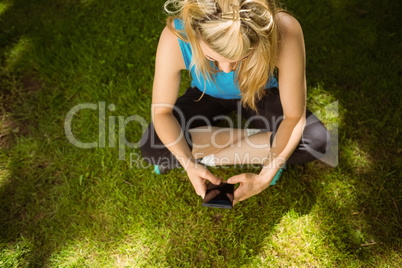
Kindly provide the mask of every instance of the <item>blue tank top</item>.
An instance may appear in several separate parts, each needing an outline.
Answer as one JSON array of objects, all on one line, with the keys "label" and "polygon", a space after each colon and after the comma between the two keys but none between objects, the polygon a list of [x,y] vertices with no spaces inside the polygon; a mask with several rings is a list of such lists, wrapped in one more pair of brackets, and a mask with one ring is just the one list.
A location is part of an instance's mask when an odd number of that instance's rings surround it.
[{"label": "blue tank top", "polygon": [[[216,98],[227,99],[241,99],[241,95],[238,84],[234,79],[235,72],[233,71],[226,73],[222,71],[215,74],[211,74],[211,76],[215,81],[215,83],[206,79],[205,80],[201,73],[198,80],[197,77],[194,64],[190,70],[192,79],[191,86],[196,87],[203,92],[205,87],[205,93]],[[192,58],[192,52],[190,43],[178,39],[181,50],[186,67],[187,70],[189,70],[191,64]],[[278,83],[276,78],[272,77],[267,82],[266,88],[278,87]],[[182,21],[178,19],[175,19],[175,30],[183,30],[184,26]]]}]

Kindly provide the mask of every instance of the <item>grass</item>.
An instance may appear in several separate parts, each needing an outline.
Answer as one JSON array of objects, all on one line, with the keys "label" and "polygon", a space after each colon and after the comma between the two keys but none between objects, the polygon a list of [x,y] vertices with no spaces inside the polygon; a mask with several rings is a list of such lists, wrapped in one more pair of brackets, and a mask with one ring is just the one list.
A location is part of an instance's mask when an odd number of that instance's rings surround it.
[{"label": "grass", "polygon": [[[400,123],[401,47],[397,40],[401,33],[401,3],[395,0],[375,1],[283,1],[287,7],[301,23],[304,30],[307,56],[308,107],[320,116],[327,125],[339,127],[339,165],[333,168],[321,162],[289,167],[278,184],[228,210],[203,208],[184,171],[176,170],[162,176],[155,176],[150,165],[142,167],[138,149],[126,147],[124,155],[118,148],[120,120],[137,114],[149,122],[154,60],[158,37],[164,26],[162,10],[163,1],[97,1],[1,0],[0,5],[0,78],[1,98],[0,127],[0,267],[175,267],[180,266],[221,267],[230,266],[281,267],[394,267],[402,265],[401,250],[401,218],[402,198],[400,144]],[[65,136],[64,121],[69,111],[76,105],[87,103],[98,105],[105,101],[105,127],[109,128],[109,119],[115,120],[115,128],[107,131],[104,147],[84,149],[73,146]],[[76,138],[83,142],[97,141],[101,146],[103,137],[99,140],[98,110],[85,109],[74,115],[72,130]],[[143,132],[139,123],[128,123],[125,134],[132,143],[138,142]],[[244,171],[259,172],[251,168],[214,168],[213,172],[226,178]],[[337,117],[325,108],[336,100],[338,105]],[[188,86],[189,78],[183,74],[182,91]],[[108,144],[113,133],[116,141]],[[109,109],[110,103],[115,105],[114,112]]]}]

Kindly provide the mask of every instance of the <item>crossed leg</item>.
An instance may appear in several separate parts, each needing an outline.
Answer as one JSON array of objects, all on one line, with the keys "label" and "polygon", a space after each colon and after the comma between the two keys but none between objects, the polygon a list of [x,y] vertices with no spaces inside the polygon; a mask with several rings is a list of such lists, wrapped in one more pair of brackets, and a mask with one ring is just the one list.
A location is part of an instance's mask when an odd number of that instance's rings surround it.
[{"label": "crossed leg", "polygon": [[[176,104],[181,114],[177,117],[183,128],[189,132],[194,145],[192,151],[194,158],[203,158],[213,155],[216,160],[216,165],[246,164],[264,163],[270,150],[270,142],[272,134],[279,126],[283,113],[277,88],[270,90],[271,94],[257,104],[259,117],[254,111],[244,110],[245,119],[252,119],[253,127],[264,130],[248,137],[246,129],[223,128],[214,126],[205,126],[206,122],[215,122],[215,117],[236,110],[237,100],[218,100],[206,95],[199,102],[195,102],[202,93],[197,88],[190,88],[178,99]],[[329,133],[319,119],[307,110],[307,122],[301,141],[287,162],[288,164],[297,163],[305,163],[322,157],[329,149]],[[151,122],[141,140],[140,149],[145,160],[154,165],[168,164],[173,169],[177,164],[177,160],[159,139]]]},{"label": "crossed leg", "polygon": [[215,165],[255,164],[264,164],[270,150],[270,146],[269,142],[272,132],[262,132],[249,136],[246,129],[227,128],[223,128],[211,126],[202,126],[188,130],[190,131],[193,143],[193,147],[192,154],[196,159],[211,155],[214,155],[214,159]]}]

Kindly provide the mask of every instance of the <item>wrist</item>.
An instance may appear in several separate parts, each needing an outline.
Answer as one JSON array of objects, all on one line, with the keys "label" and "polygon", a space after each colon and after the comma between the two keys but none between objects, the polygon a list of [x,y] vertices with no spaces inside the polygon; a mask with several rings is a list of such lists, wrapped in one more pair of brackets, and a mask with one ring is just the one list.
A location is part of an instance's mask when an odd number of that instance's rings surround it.
[{"label": "wrist", "polygon": [[185,171],[188,172],[188,171],[193,169],[196,168],[197,165],[199,165],[193,157],[189,158],[187,158],[182,165]]},{"label": "wrist", "polygon": [[271,176],[276,174],[280,169],[283,165],[284,164],[280,165],[276,163],[272,163],[271,161],[271,163],[264,165],[261,170],[259,174],[260,175],[264,177],[271,177]]},{"label": "wrist", "polygon": [[259,174],[258,174],[263,182],[265,184],[269,185],[273,179],[274,177],[277,173],[279,169],[277,168],[263,168]]},{"label": "wrist", "polygon": [[268,171],[269,170],[265,170],[265,171],[263,174],[265,182],[266,184],[267,182],[268,186],[272,185],[276,185],[277,182],[280,178],[284,168],[286,168],[286,162],[285,164],[281,166],[277,166],[277,168],[272,168]]},{"label": "wrist", "polygon": [[277,157],[269,159],[269,157],[265,163],[264,163],[262,168],[259,174],[264,176],[265,174],[269,175],[271,174],[275,174],[285,165],[286,161],[287,160],[283,157]]},{"label": "wrist", "polygon": [[186,171],[189,167],[194,165],[195,160],[191,154],[181,154],[173,152],[172,153],[177,160]]},{"label": "wrist", "polygon": [[270,179],[269,181],[268,176],[259,174],[254,174],[256,175],[255,180],[256,184],[257,183],[259,190],[260,188],[259,192],[260,192],[266,189],[270,184]]}]

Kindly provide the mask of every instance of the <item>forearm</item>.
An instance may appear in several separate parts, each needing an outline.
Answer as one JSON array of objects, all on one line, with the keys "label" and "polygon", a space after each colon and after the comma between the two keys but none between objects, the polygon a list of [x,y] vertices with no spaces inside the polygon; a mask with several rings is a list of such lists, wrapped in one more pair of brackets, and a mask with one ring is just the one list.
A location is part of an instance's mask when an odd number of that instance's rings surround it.
[{"label": "forearm", "polygon": [[305,117],[300,118],[289,118],[282,121],[274,138],[271,149],[262,169],[260,174],[268,180],[272,179],[273,177],[284,164],[291,155],[297,146],[301,139],[305,123]]},{"label": "forearm", "polygon": [[163,143],[171,152],[177,159],[185,169],[189,163],[194,161],[191,151],[187,143],[182,130],[176,118],[170,113],[160,113],[154,115],[154,122],[155,130],[158,136]]}]

